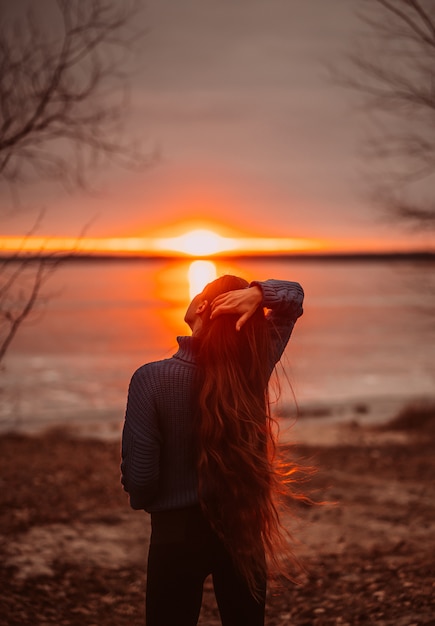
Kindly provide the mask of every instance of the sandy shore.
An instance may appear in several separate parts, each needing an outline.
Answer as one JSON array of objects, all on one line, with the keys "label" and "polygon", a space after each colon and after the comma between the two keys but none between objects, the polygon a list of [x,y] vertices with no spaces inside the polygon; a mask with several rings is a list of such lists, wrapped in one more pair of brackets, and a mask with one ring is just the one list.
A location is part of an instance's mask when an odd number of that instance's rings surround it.
[{"label": "sandy shore", "polygon": [[[399,420],[381,431],[351,423],[341,426],[300,421],[286,437],[298,442],[286,452],[319,469],[308,487],[316,499],[330,502],[322,506],[295,505],[295,519],[286,520],[297,539],[296,553],[302,558],[307,572],[300,585],[285,584],[281,590],[269,594],[266,625],[372,625],[411,626],[435,624],[435,412],[424,419]],[[130,510],[119,484],[119,443],[75,438],[65,432],[53,431],[40,436],[4,435],[0,438],[1,491],[0,524],[0,623],[11,625],[131,626],[144,623],[143,612],[146,556],[149,527],[148,515]],[[200,622],[202,626],[220,624],[210,584],[207,580]]]}]

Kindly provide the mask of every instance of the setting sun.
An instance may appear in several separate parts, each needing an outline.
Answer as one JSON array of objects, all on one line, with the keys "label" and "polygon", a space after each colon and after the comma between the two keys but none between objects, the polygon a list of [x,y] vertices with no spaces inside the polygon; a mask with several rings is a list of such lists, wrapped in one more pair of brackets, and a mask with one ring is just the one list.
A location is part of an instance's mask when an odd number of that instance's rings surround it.
[{"label": "setting sun", "polygon": [[194,256],[201,256],[205,257],[227,251],[237,249],[237,240],[223,237],[209,230],[203,229],[198,229],[186,233],[177,237],[159,239],[156,246],[161,249],[167,249],[188,254]]}]

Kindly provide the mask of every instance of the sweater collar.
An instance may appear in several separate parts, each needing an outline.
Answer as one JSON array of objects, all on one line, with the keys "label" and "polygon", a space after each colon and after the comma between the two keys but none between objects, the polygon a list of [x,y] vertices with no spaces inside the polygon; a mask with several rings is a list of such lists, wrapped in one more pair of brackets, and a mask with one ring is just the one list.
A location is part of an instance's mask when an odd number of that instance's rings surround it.
[{"label": "sweater collar", "polygon": [[178,336],[177,340],[179,347],[178,351],[173,355],[175,359],[176,358],[190,363],[195,363],[198,345],[198,339],[191,336]]}]

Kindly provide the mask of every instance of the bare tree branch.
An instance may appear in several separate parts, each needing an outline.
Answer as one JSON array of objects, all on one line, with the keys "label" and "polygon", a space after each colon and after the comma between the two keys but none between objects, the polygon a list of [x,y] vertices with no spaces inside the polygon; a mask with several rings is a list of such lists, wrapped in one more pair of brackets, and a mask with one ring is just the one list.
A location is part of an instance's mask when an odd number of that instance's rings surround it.
[{"label": "bare tree branch", "polygon": [[29,12],[13,29],[10,23],[0,25],[0,181],[29,181],[42,178],[60,180],[70,189],[77,186],[83,187],[89,181],[92,171],[105,160],[113,160],[124,167],[142,167],[151,160],[133,140],[123,137],[123,125],[128,102],[128,64],[121,65],[123,52],[131,47],[135,37],[131,32],[132,21],[138,10],[138,0],[130,0],[120,3],[107,0],[57,0],[51,4],[57,11],[59,26],[56,30],[57,38],[52,38],[49,30],[43,27],[33,12]]},{"label": "bare tree branch", "polygon": [[[3,268],[1,277],[3,282],[1,286],[0,303],[0,363],[1,363],[12,341],[16,335],[21,325],[30,314],[40,294],[43,285],[56,267],[56,263],[44,257],[36,259],[21,259],[14,261],[7,261],[9,272]],[[29,280],[29,287],[25,289],[25,282],[26,276]]]},{"label": "bare tree branch", "polygon": [[[145,154],[137,141],[125,136],[125,123],[129,103],[128,90],[130,63],[126,62],[143,33],[137,28],[140,0],[48,0],[42,4],[49,15],[40,9],[40,3],[27,2],[28,11],[13,19],[7,16],[5,0],[0,0],[0,184],[8,190],[14,207],[19,204],[21,184],[44,180],[55,183],[60,182],[70,191],[78,187],[88,189],[95,169],[108,161],[129,168],[142,168],[153,160],[153,155]],[[4,357],[19,329],[34,308],[45,282],[61,261],[58,257],[46,255],[42,250],[31,258],[22,251],[0,263],[0,363]],[[37,222],[27,236],[37,228]]]},{"label": "bare tree branch", "polygon": [[390,209],[401,219],[414,221],[425,227],[430,223],[435,224],[435,196],[433,179],[435,175],[435,2],[431,0],[366,0],[358,4],[358,17],[365,31],[342,70],[334,72],[335,80],[361,94],[366,111],[375,122],[373,134],[366,143],[366,157],[373,171],[371,196],[380,204]]}]

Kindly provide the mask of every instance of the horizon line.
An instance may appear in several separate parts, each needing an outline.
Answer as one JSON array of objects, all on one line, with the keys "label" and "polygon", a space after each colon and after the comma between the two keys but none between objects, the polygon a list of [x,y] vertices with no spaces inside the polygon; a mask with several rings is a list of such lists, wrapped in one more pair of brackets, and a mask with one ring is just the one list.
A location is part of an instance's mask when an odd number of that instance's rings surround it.
[{"label": "horizon line", "polygon": [[421,260],[435,260],[435,250],[414,249],[408,250],[342,251],[338,250],[324,251],[267,252],[262,251],[238,252],[231,251],[205,255],[201,255],[177,253],[134,252],[134,253],[62,251],[16,252],[5,252],[0,250],[0,260],[5,262],[24,261],[50,261],[54,262],[69,261],[94,261],[160,260],[187,261],[208,260],[217,262],[221,259],[230,260],[240,259],[287,260],[291,259],[300,260],[353,260],[379,260],[383,259],[394,260],[408,259]]},{"label": "horizon line", "polygon": [[214,259],[235,258],[331,258],[335,256],[340,258],[385,256],[433,254],[435,250],[430,244],[409,246],[409,242],[387,242],[374,239],[367,240],[313,239],[298,237],[223,237],[215,232],[204,229],[195,229],[174,237],[88,237],[78,238],[54,236],[0,236],[0,257],[28,259],[71,258],[119,258]]}]

